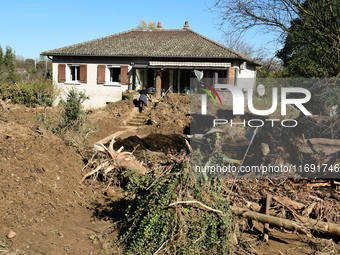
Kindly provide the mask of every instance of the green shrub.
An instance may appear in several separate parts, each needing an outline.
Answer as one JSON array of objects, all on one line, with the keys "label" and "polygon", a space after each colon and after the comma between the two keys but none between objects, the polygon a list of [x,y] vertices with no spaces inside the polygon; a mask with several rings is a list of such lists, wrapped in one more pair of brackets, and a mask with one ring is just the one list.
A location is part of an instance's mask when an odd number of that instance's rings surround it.
[{"label": "green shrub", "polygon": [[69,92],[67,96],[66,100],[61,100],[61,102],[60,102],[64,109],[61,115],[62,119],[62,120],[61,124],[60,122],[61,128],[69,127],[74,129],[77,130],[82,124],[86,115],[84,111],[82,109],[82,103],[90,97],[86,96],[84,92],[80,92],[78,91],[74,88],[72,88]]},{"label": "green shrub", "polygon": [[134,98],[133,94],[124,92],[122,94],[122,100],[133,100]]},{"label": "green shrub", "polygon": [[37,79],[32,81],[23,83],[15,84],[9,84],[7,83],[1,84],[0,92],[0,96],[2,100],[10,99],[13,103],[18,104],[22,104],[27,106],[34,107],[39,105],[44,106],[51,106],[58,93],[51,79]]},{"label": "green shrub", "polygon": [[79,92],[75,89],[72,89],[68,94],[66,100],[61,100],[61,108],[56,108],[61,111],[47,109],[45,108],[44,112],[40,114],[37,113],[37,119],[43,122],[47,128],[47,129],[51,130],[54,134],[62,138],[67,144],[75,147],[79,149],[86,147],[86,140],[87,136],[95,127],[87,120],[87,116],[85,112],[82,108],[82,103],[88,98],[84,92]]},{"label": "green shrub", "polygon": [[[229,254],[228,239],[231,218],[228,205],[226,200],[222,195],[222,188],[218,179],[214,179],[206,180],[193,178],[186,163],[176,167],[168,174],[159,179],[155,182],[157,175],[151,173],[142,177],[134,172],[129,172],[127,175],[129,182],[127,189],[131,199],[126,214],[126,218],[123,223],[122,235],[120,240],[126,247],[126,254],[153,254],[158,251],[161,254]],[[179,204],[169,207],[169,204],[178,201],[186,201],[193,200],[198,201],[209,207],[221,210],[224,214],[219,214],[213,211],[205,210],[194,204]]]}]

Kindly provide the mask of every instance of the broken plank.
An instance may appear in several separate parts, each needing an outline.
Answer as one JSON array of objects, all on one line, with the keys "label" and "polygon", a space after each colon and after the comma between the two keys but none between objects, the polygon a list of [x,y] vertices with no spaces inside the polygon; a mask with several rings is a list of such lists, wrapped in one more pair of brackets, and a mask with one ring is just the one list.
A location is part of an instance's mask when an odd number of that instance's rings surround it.
[{"label": "broken plank", "polygon": [[285,197],[277,196],[273,196],[272,199],[277,202],[281,204],[286,206],[290,206],[292,208],[296,210],[299,210],[305,207],[305,205],[301,203],[295,201]]}]

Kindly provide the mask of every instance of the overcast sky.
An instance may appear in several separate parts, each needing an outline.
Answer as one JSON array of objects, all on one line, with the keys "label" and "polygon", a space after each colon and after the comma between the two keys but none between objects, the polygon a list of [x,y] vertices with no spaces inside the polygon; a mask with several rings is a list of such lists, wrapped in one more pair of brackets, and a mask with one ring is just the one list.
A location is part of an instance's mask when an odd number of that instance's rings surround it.
[{"label": "overcast sky", "polygon": [[[183,29],[184,22],[188,21],[191,29],[213,40],[221,42],[222,34],[217,25],[219,21],[217,16],[208,9],[213,5],[213,0],[170,0],[166,1],[156,0],[132,0],[128,1],[116,0],[4,0],[0,0],[0,45],[4,50],[6,46],[12,47],[16,54],[26,58],[39,58],[41,52],[91,40],[136,28],[140,20],[161,22],[165,29]],[[272,37],[250,33],[245,38],[249,44],[258,46],[265,45]]]}]

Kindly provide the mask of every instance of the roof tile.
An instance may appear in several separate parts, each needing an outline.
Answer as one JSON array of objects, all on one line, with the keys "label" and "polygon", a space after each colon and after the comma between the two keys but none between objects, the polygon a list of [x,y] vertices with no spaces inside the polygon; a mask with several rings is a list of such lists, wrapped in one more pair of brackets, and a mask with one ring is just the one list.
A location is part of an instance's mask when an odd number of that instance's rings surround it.
[{"label": "roof tile", "polygon": [[171,30],[167,29],[145,30],[133,29],[128,31],[89,41],[48,51],[43,52],[42,55],[49,55],[54,56],[58,55],[87,56],[127,56],[150,57],[172,57],[227,58],[234,58],[238,59],[251,60],[250,58],[218,43],[211,40],[197,33],[190,29],[185,29]]}]

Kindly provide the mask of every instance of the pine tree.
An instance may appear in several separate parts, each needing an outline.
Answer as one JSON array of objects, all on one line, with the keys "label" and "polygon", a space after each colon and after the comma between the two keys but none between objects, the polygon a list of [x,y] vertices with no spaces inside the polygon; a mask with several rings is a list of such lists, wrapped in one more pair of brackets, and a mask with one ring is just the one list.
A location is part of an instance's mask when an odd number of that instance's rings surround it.
[{"label": "pine tree", "polygon": [[6,50],[5,54],[3,58],[3,64],[7,72],[7,77],[6,81],[11,82],[13,83],[17,81],[16,69],[16,65],[15,60],[16,62],[16,57],[14,52],[12,48],[10,46],[6,46]]}]

